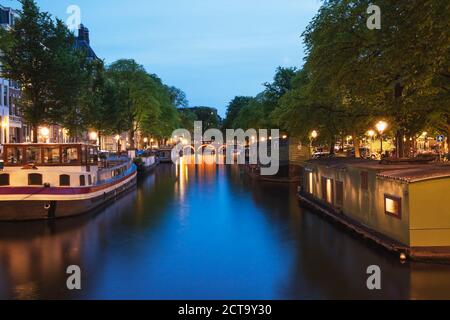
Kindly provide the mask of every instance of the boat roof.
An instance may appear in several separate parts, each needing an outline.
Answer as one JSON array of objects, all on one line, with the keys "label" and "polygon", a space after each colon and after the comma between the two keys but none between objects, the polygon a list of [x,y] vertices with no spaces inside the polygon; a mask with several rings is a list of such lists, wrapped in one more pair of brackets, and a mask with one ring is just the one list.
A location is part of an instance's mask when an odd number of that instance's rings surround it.
[{"label": "boat roof", "polygon": [[358,168],[364,170],[372,170],[377,172],[377,176],[382,178],[402,181],[409,183],[442,178],[450,178],[450,165],[441,163],[422,164],[406,163],[383,163],[379,161],[353,158],[336,157],[332,158],[310,160],[306,162],[309,164],[325,166],[328,168],[343,169],[350,167]]},{"label": "boat roof", "polygon": [[74,143],[11,143],[3,144],[3,146],[11,147],[28,146],[44,147],[49,146],[76,146],[81,145],[94,147],[98,147],[97,145],[86,143],[80,142],[76,142]]}]

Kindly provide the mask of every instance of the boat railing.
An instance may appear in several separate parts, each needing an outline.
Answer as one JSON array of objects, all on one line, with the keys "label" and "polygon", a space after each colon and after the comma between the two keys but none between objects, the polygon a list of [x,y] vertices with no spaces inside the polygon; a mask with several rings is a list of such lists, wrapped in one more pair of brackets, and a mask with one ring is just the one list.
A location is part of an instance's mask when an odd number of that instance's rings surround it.
[{"label": "boat railing", "polygon": [[133,163],[131,159],[122,157],[117,159],[108,159],[106,164],[102,165],[101,169],[98,172],[98,182],[104,182],[109,180],[116,179],[124,175],[132,169]]}]

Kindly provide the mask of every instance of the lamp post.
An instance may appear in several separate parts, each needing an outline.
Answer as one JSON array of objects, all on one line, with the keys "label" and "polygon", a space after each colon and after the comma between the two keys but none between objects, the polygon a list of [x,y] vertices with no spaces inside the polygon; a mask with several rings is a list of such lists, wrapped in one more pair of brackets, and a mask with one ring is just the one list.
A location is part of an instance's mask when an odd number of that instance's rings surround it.
[{"label": "lamp post", "polygon": [[381,121],[376,124],[377,131],[379,132],[380,136],[381,151],[380,152],[382,158],[383,150],[383,134],[387,127],[387,123],[383,121]]},{"label": "lamp post", "polygon": [[310,138],[310,151],[312,155],[313,152],[313,142],[318,136],[318,132],[315,130],[314,129],[311,133]]}]

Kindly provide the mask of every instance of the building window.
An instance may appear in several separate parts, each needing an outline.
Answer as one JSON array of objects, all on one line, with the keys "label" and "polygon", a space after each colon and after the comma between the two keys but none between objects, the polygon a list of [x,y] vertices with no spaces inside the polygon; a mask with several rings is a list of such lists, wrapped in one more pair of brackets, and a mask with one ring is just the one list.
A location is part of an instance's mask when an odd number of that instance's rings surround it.
[{"label": "building window", "polygon": [[322,177],[322,199],[328,203],[331,204],[333,204],[333,180],[328,178]]},{"label": "building window", "polygon": [[70,176],[68,175],[60,175],[60,186],[70,186]]},{"label": "building window", "polygon": [[86,184],[86,180],[85,175],[80,175],[80,186],[85,186]]},{"label": "building window", "polygon": [[336,203],[338,206],[342,206],[343,204],[344,197],[344,193],[343,182],[339,181],[336,181]]},{"label": "building window", "polygon": [[369,189],[368,176],[368,172],[364,171],[362,171],[360,175],[361,179],[361,189],[363,190],[367,190]]},{"label": "building window", "polygon": [[385,204],[384,202],[385,208],[385,214],[393,216],[398,218],[401,219],[402,213],[402,199],[400,198],[388,195],[385,195]]},{"label": "building window", "polygon": [[10,178],[9,174],[0,174],[0,186],[8,186],[10,183]]},{"label": "building window", "polygon": [[39,186],[43,185],[43,181],[42,176],[41,174],[37,174],[33,173],[28,175],[28,185],[33,186]]},{"label": "building window", "polygon": [[8,103],[8,87],[6,86],[4,86],[4,106],[9,106]]}]

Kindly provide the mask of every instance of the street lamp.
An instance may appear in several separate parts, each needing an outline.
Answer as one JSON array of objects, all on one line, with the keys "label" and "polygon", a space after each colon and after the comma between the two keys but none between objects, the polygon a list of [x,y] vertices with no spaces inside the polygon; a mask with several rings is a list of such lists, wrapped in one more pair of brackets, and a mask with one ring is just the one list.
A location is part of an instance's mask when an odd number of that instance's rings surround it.
[{"label": "street lamp", "polygon": [[385,131],[387,128],[387,123],[383,121],[379,121],[376,125],[377,131],[378,131],[380,135],[381,151],[380,153],[382,157],[383,151],[383,138],[382,136]]},{"label": "street lamp", "polygon": [[315,130],[314,129],[311,133],[310,138],[310,152],[312,155],[313,151],[313,142],[319,135],[317,131]]},{"label": "street lamp", "polygon": [[95,131],[89,133],[89,137],[91,141],[96,141],[97,143],[98,136],[97,132],[93,132]]},{"label": "street lamp", "polygon": [[46,144],[49,137],[50,132],[49,128],[45,127],[42,127],[39,129],[39,133],[41,137],[45,140],[45,142]]}]

